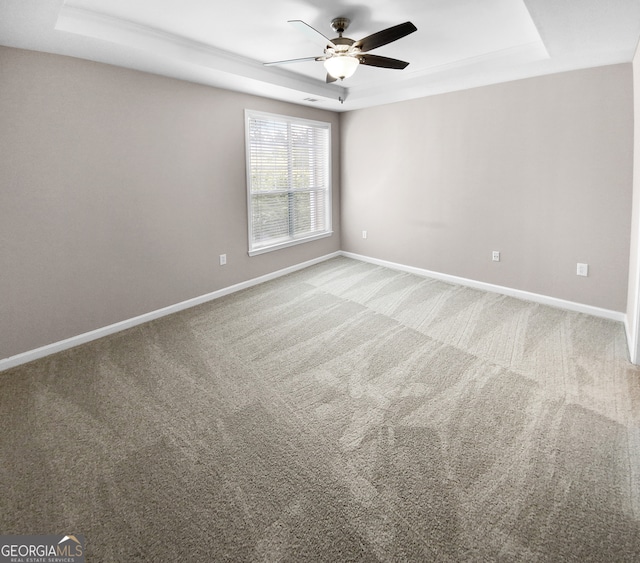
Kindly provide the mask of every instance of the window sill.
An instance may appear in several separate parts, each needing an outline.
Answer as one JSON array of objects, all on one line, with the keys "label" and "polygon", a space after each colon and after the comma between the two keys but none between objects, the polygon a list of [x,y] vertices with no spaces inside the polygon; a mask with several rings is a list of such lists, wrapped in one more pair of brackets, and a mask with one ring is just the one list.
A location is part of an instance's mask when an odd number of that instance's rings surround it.
[{"label": "window sill", "polygon": [[304,243],[332,236],[333,231],[329,231],[318,234],[315,234],[307,237],[291,240],[255,249],[248,252],[249,256],[254,256],[273,251]]}]

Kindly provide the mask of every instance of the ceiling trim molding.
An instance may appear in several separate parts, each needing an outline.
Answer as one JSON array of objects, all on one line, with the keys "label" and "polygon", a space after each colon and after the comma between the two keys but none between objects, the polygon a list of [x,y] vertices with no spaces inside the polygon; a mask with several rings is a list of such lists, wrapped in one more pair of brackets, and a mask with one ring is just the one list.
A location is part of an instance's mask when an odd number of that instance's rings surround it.
[{"label": "ceiling trim molding", "polygon": [[336,101],[347,98],[347,89],[337,84],[326,84],[310,77],[293,73],[282,68],[267,67],[257,61],[190,39],[113,16],[64,4],[61,9],[55,26],[56,30],[84,36],[142,50],[163,58],[169,57],[184,63],[204,67],[211,71],[244,78],[262,85],[266,84],[299,92],[302,99],[311,95]]},{"label": "ceiling trim molding", "polygon": [[[391,100],[394,91],[401,85],[416,92],[415,97],[441,92],[449,74],[466,68],[465,80],[471,80],[470,87],[475,87],[501,81],[503,69],[511,71],[515,61],[521,68],[525,65],[548,60],[550,57],[545,46],[542,41],[534,41],[499,50],[489,52],[479,55],[453,61],[418,71],[405,73],[401,76],[390,86],[382,82],[349,88],[350,97],[352,102],[358,100],[381,96]],[[484,72],[478,73],[481,68]],[[446,92],[447,86],[444,86]]]}]

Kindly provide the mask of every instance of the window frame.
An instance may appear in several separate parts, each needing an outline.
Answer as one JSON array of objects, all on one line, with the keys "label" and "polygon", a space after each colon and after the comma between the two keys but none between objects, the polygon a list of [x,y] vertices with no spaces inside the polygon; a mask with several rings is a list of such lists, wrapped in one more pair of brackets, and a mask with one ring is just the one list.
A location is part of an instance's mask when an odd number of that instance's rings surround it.
[{"label": "window frame", "polygon": [[[248,231],[248,256],[253,256],[328,237],[333,234],[332,227],[332,137],[331,123],[303,118],[265,112],[255,110],[245,109],[245,147]],[[327,130],[327,158],[325,174],[326,180],[326,187],[322,190],[325,194],[325,229],[321,231],[312,233],[306,233],[296,236],[292,231],[292,223],[290,215],[288,238],[271,244],[256,245],[253,236],[253,214],[252,197],[254,193],[252,189],[251,137],[250,132],[251,120],[256,118],[276,122],[315,127]],[[290,200],[295,192],[289,183],[287,191]],[[291,155],[287,154],[288,160]]]}]

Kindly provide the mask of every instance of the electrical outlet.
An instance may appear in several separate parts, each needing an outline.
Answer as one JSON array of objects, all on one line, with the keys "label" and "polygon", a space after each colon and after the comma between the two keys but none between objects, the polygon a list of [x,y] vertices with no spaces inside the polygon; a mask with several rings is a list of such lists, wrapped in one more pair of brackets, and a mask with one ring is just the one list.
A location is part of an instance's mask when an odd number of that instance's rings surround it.
[{"label": "electrical outlet", "polygon": [[226,254],[221,254],[219,257],[219,261],[220,265],[226,265],[227,261],[227,259]]},{"label": "electrical outlet", "polygon": [[500,261],[500,252],[498,251],[493,251],[492,254],[492,260],[498,262]]},{"label": "electrical outlet", "polygon": [[577,269],[576,273],[578,276],[582,276],[587,277],[588,275],[588,264],[581,263],[577,263]]},{"label": "electrical outlet", "polygon": [[363,239],[367,239],[367,232],[368,231],[364,230],[362,232],[362,237]]}]

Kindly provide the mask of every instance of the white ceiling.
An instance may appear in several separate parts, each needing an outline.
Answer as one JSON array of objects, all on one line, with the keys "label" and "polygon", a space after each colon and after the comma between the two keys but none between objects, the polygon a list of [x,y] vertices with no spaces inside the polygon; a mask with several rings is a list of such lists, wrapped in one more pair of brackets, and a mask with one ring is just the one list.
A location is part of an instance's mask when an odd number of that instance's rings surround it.
[{"label": "white ceiling", "polygon": [[[351,0],[243,0],[237,1],[181,0],[0,0],[0,45],[63,54],[336,111],[343,111],[549,73],[632,61],[640,33],[640,0],[369,0],[365,3]],[[286,22],[295,18],[304,21],[332,39],[335,35],[329,22],[339,15],[353,20],[345,36],[357,39],[408,20],[416,24],[418,31],[398,41],[374,50],[374,54],[410,61],[410,65],[403,71],[360,66],[353,77],[334,84],[325,84],[326,71],[318,61],[266,67],[264,62],[321,55],[323,48]]]}]

